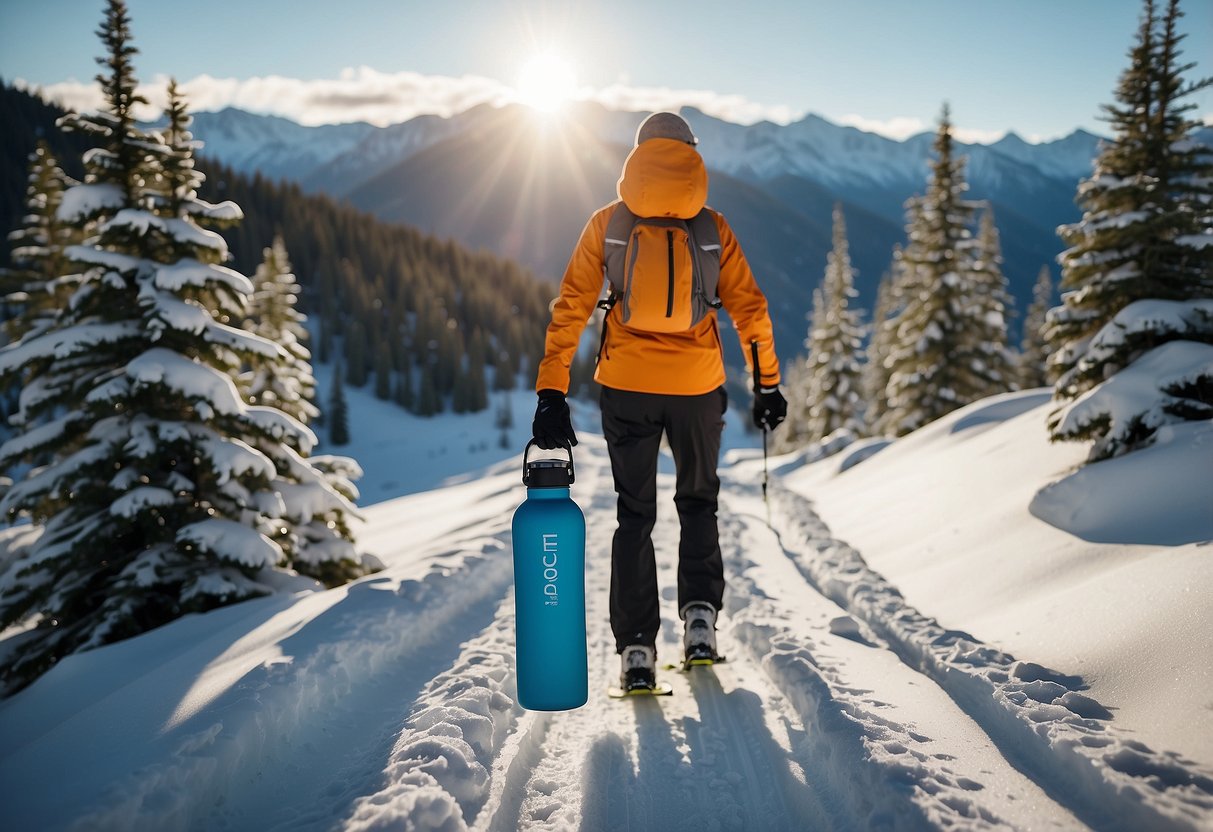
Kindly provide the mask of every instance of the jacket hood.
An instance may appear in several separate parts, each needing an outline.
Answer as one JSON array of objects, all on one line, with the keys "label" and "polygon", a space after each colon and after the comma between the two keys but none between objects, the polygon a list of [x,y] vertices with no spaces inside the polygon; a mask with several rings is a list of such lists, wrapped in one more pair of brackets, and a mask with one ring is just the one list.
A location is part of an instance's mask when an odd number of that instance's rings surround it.
[{"label": "jacket hood", "polygon": [[640,217],[665,217],[689,219],[698,214],[706,204],[708,188],[708,177],[702,158],[695,148],[683,142],[670,139],[649,139],[634,148],[625,162],[622,175],[618,183],[618,194],[631,212]]}]

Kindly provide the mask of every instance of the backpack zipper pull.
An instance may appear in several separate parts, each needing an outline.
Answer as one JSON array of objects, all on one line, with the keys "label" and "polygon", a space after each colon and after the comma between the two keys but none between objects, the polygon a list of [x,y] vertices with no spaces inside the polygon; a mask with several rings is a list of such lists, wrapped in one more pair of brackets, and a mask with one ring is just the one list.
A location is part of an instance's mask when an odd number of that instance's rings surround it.
[{"label": "backpack zipper pull", "polygon": [[665,317],[670,318],[673,313],[675,285],[674,239],[674,234],[673,230],[667,230],[667,253],[668,273],[667,306]]}]

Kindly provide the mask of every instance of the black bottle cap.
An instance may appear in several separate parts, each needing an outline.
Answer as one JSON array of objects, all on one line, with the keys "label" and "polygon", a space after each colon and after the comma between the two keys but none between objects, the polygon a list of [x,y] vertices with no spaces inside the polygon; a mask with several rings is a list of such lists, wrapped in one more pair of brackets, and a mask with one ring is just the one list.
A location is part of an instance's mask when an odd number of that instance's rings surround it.
[{"label": "black bottle cap", "polygon": [[562,449],[568,454],[568,459],[541,459],[530,461],[527,457],[534,443],[532,439],[525,448],[524,459],[523,484],[529,488],[568,488],[575,480],[575,475],[571,449],[567,446]]}]

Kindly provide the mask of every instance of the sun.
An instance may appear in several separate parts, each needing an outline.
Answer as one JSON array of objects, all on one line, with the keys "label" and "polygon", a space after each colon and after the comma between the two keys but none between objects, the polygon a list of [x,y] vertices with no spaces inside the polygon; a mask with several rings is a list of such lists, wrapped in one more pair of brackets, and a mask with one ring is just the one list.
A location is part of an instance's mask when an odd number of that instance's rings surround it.
[{"label": "sun", "polygon": [[576,87],[575,75],[570,64],[559,56],[549,53],[542,53],[531,58],[523,65],[517,81],[516,90],[519,101],[543,113],[553,113],[573,97]]}]

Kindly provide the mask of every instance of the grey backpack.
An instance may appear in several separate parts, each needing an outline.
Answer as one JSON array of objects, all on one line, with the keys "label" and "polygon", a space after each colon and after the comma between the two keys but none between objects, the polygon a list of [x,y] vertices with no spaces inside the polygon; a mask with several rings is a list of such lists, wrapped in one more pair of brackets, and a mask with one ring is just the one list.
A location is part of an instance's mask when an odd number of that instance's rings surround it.
[{"label": "grey backpack", "polygon": [[604,275],[610,285],[610,295],[598,305],[607,309],[622,302],[621,321],[630,328],[647,332],[669,333],[690,330],[721,303],[717,295],[720,271],[721,242],[712,212],[705,208],[691,219],[637,217],[620,201],[609,220],[604,239]]}]

